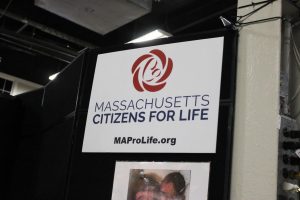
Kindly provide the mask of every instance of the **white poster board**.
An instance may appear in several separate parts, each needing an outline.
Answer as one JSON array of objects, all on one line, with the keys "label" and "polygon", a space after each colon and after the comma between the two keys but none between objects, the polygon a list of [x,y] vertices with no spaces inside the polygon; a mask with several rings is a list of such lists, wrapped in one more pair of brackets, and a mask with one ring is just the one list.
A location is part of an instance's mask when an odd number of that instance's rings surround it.
[{"label": "white poster board", "polygon": [[179,153],[215,153],[217,136],[219,101],[223,51],[223,37],[175,43],[107,53],[98,55],[89,106],[82,152],[134,152]]},{"label": "white poster board", "polygon": [[207,200],[208,190],[210,163],[173,162],[116,162],[112,196],[112,200],[121,200],[144,199],[158,199],[181,200]]}]

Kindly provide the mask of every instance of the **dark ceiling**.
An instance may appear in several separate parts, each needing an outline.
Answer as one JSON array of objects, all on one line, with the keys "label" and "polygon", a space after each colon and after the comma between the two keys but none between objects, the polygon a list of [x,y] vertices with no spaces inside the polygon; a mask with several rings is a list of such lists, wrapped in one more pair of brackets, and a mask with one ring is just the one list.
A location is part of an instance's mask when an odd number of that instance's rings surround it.
[{"label": "dark ceiling", "polygon": [[87,47],[91,48],[117,45],[121,45],[152,30],[159,28],[175,36],[212,30],[223,28],[219,18],[220,14],[228,19],[235,20],[236,12],[236,0],[212,0],[208,1],[200,0],[153,0],[151,12],[104,35],[94,32],[52,13],[40,8],[35,5],[33,0],[0,0],[0,71],[15,76],[40,84],[45,84],[49,81],[48,76],[59,71],[74,59],[81,51]]}]

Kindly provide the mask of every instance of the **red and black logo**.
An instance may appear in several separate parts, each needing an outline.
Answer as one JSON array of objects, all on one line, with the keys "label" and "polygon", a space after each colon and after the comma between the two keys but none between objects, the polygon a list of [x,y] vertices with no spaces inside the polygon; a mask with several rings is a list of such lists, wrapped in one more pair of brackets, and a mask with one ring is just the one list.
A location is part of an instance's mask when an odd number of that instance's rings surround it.
[{"label": "red and black logo", "polygon": [[155,49],[148,53],[141,56],[135,61],[132,67],[133,80],[133,84],[136,90],[140,92],[147,91],[152,92],[156,92],[164,88],[166,84],[167,79],[171,73],[173,66],[173,62],[171,58],[167,58],[165,54],[161,50]]}]

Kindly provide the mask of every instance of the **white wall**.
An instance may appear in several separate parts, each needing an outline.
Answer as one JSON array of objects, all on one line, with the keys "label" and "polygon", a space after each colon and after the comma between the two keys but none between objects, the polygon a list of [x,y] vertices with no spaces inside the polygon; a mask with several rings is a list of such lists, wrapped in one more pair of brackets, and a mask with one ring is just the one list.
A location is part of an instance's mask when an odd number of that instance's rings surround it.
[{"label": "white wall", "polygon": [[42,87],[43,86],[32,82],[21,79],[7,74],[3,73],[0,72],[0,77],[5,79],[8,80],[12,81],[13,83],[11,91],[11,95],[13,96],[27,92],[37,89]]},{"label": "white wall", "polygon": [[[277,179],[278,133],[279,99],[280,63],[281,37],[281,20],[253,25],[245,27],[240,31],[240,35],[238,47],[237,77],[236,103],[232,171],[231,188],[231,200],[275,200],[277,193]],[[264,8],[248,19],[249,21],[273,17],[281,16],[281,2],[279,0]],[[242,15],[254,10],[251,6],[250,8],[238,10],[238,15]],[[249,4],[253,0],[238,0],[238,6]]]}]

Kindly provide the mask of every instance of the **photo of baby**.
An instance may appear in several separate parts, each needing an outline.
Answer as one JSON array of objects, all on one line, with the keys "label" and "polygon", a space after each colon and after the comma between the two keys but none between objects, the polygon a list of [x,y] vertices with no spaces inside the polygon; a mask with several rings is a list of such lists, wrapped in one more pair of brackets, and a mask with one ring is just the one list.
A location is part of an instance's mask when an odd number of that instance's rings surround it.
[{"label": "photo of baby", "polygon": [[189,187],[191,176],[191,170],[179,170],[157,169],[130,169],[129,182],[128,187],[127,200],[188,200],[189,192]]},{"label": "photo of baby", "polygon": [[210,162],[145,162],[123,161],[117,161],[115,168],[111,200],[208,200],[208,192],[210,168]]}]

